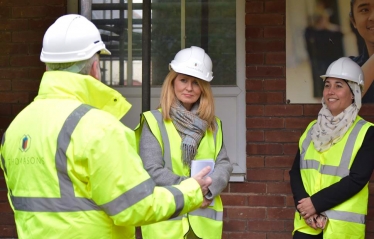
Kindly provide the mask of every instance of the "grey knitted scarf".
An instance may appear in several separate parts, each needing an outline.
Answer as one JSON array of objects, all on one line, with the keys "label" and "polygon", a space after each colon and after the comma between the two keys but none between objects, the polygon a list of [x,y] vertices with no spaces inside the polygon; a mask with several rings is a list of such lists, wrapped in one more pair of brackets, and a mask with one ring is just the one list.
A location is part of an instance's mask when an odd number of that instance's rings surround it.
[{"label": "grey knitted scarf", "polygon": [[190,111],[186,110],[178,99],[171,107],[170,116],[174,125],[181,136],[182,140],[181,151],[182,149],[182,155],[183,165],[190,166],[191,162],[194,158],[197,152],[197,148],[208,127],[208,123],[204,120],[200,119],[197,115],[197,110],[199,106],[199,103],[195,103]]}]

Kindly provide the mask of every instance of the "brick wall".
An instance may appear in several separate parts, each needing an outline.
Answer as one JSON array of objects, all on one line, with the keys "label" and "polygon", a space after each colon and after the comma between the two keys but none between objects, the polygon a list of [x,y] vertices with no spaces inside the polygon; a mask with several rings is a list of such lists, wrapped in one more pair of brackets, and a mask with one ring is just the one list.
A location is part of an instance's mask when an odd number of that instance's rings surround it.
[{"label": "brick wall", "polygon": [[[0,0],[0,136],[4,131],[15,116],[36,96],[41,77],[44,71],[44,66],[39,59],[43,36],[48,27],[61,15],[66,14],[66,0]],[[2,172],[0,169],[0,238],[13,238],[17,237],[13,215],[6,196],[6,187]]]},{"label": "brick wall", "polygon": [[[285,0],[246,0],[246,27],[246,52],[247,80],[246,84],[247,96],[247,181],[243,183],[230,183],[222,197],[225,205],[224,214],[224,239],[290,239],[292,230],[294,206],[290,189],[288,173],[297,150],[298,139],[309,122],[315,118],[321,106],[317,105],[286,104],[285,51]],[[42,37],[48,26],[59,16],[65,13],[66,0],[0,0],[0,135],[20,110],[34,98],[44,69],[39,60]],[[13,215],[6,198],[6,186],[1,172],[0,181],[0,238],[16,238]],[[367,227],[367,239],[374,239],[374,182],[370,186],[371,194]],[[360,114],[366,119],[374,122],[374,105],[364,105]]]}]

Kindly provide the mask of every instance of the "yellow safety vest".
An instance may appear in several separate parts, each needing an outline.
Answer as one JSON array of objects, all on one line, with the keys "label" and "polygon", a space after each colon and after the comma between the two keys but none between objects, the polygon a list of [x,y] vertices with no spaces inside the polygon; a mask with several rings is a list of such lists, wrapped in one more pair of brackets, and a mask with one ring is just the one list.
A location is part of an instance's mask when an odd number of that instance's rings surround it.
[{"label": "yellow safety vest", "polygon": [[[373,125],[358,116],[353,124],[340,141],[325,152],[319,152],[315,149],[311,138],[310,131],[316,121],[311,122],[304,133],[301,137],[299,142],[300,154],[300,166],[301,174],[305,190],[310,196],[329,186],[340,181],[344,177],[349,175],[349,170],[363,141],[368,128]],[[328,217],[328,223],[323,232],[324,239],[365,239],[365,215],[367,214],[368,194],[368,183],[360,192],[344,202],[324,212]],[[316,235],[323,231],[320,229],[316,230],[308,226],[296,210],[294,220],[294,232],[299,231],[307,234]]]},{"label": "yellow safety vest", "polygon": [[135,226],[153,222],[181,215],[200,206],[203,198],[199,184],[193,179],[184,180],[180,185],[168,187],[155,187],[155,183],[144,169],[142,162],[136,151],[136,144],[134,132],[122,124],[119,120],[127,111],[131,105],[119,93],[90,76],[64,72],[46,72],[42,79],[38,95],[35,100],[20,113],[9,126],[2,139],[0,165],[3,170],[8,190],[8,198],[14,213],[19,238],[35,239],[48,238],[88,238],[135,239]]},{"label": "yellow safety vest", "polygon": [[[166,221],[144,226],[142,226],[142,234],[144,239],[183,239],[191,227],[196,235],[200,238],[207,239],[219,239],[222,237],[223,215],[223,206],[220,196],[214,197],[214,205],[204,209],[199,209],[178,217]],[[190,177],[190,168],[183,166],[181,150],[181,138],[172,121],[163,121],[161,111],[154,110],[143,113],[142,122],[146,119],[151,131],[157,139],[162,149],[165,166],[171,170],[177,175]],[[201,141],[198,148],[195,160],[204,159],[213,159],[215,160],[222,146],[222,134],[221,121],[216,117],[217,127],[215,132],[207,131]],[[138,129],[142,129],[141,125]]]}]

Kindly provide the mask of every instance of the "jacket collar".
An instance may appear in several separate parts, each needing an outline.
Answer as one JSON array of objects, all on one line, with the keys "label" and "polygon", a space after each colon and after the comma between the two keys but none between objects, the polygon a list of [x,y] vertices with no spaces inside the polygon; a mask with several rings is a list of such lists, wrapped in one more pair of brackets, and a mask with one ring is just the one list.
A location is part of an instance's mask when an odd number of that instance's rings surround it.
[{"label": "jacket collar", "polygon": [[48,71],[44,73],[39,89],[38,95],[34,100],[55,98],[62,99],[74,99],[114,115],[117,119],[121,119],[131,108],[131,104],[117,91],[111,88],[94,78],[88,75],[83,75],[74,73],[59,71]]}]

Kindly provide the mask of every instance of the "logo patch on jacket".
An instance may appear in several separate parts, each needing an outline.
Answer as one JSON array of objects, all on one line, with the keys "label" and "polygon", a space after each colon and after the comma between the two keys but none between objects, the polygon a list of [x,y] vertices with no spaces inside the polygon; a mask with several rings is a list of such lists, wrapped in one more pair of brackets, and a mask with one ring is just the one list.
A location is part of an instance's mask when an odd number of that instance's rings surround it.
[{"label": "logo patch on jacket", "polygon": [[30,148],[31,142],[31,137],[29,135],[25,135],[21,138],[20,143],[20,150],[24,152],[25,152]]}]

